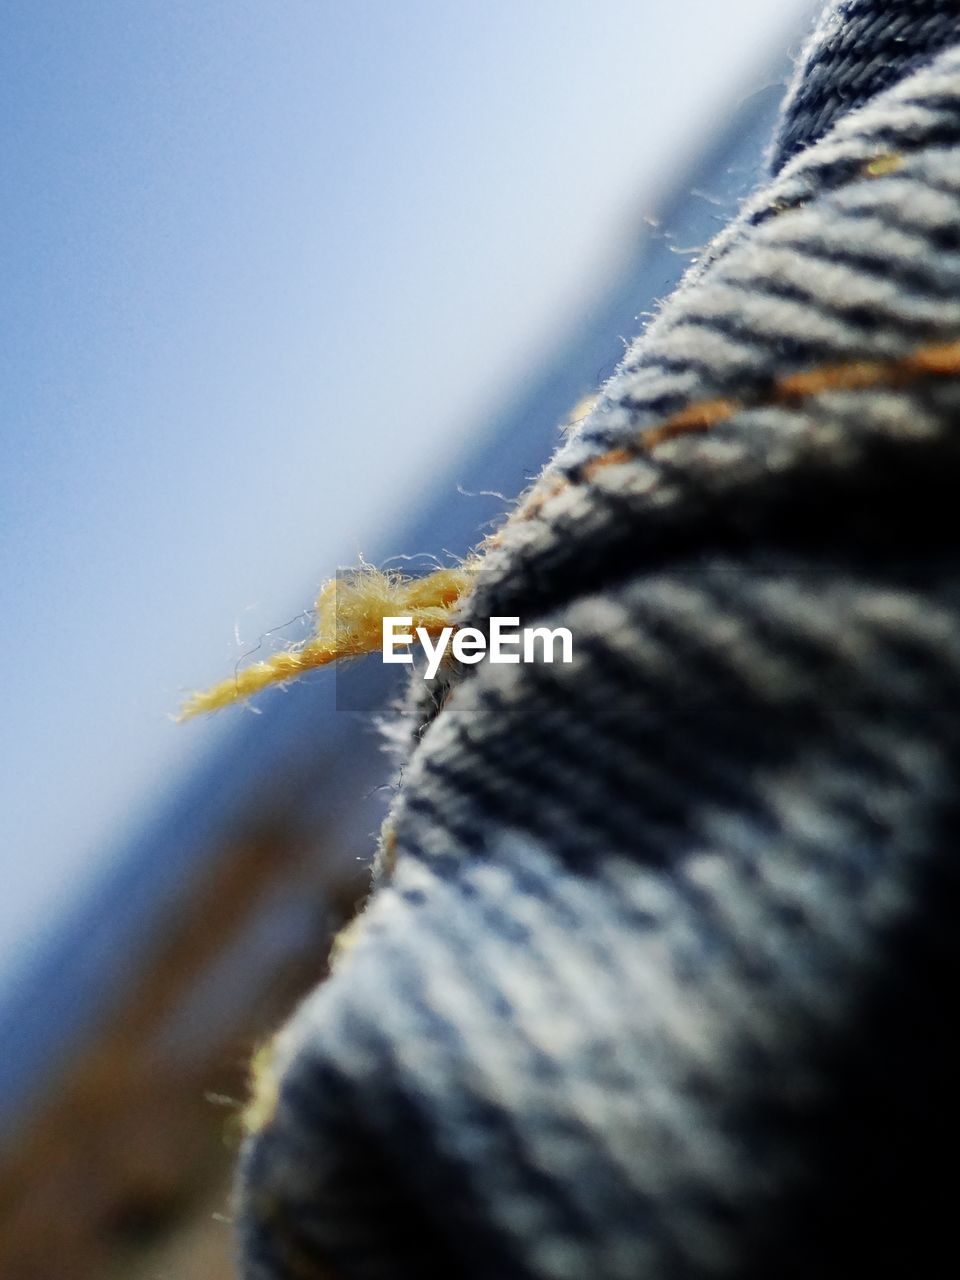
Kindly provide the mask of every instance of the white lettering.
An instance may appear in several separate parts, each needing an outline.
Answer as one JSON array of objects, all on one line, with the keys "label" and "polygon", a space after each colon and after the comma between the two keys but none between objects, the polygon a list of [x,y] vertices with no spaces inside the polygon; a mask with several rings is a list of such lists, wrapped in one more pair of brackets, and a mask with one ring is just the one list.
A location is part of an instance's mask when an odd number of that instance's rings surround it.
[{"label": "white lettering", "polygon": [[453,626],[443,627],[437,638],[435,645],[432,641],[430,634],[425,628],[417,627],[416,633],[428,660],[424,679],[433,679],[436,675],[443,656],[454,630]]},{"label": "white lettering", "polygon": [[482,630],[474,627],[445,626],[434,638],[428,629],[418,626],[411,635],[412,617],[386,616],[382,620],[382,653],[384,663],[409,664],[414,661],[410,648],[416,639],[421,645],[426,658],[425,678],[431,680],[436,677],[448,648],[459,662],[469,665],[480,663],[486,655],[492,663],[532,663],[539,660],[549,664],[556,661],[558,643],[562,662],[568,664],[573,661],[573,637],[569,628],[559,627],[552,630],[546,627],[519,628],[519,619],[515,617],[492,617],[489,623],[489,640]]},{"label": "white lettering", "polygon": [[523,638],[523,659],[526,664],[536,662],[536,642],[539,637],[542,643],[542,661],[551,664],[554,660],[554,644],[559,638],[561,646],[561,661],[568,664],[572,662],[572,634],[569,629],[561,627],[551,630],[545,627],[525,628]]},{"label": "white lettering", "polygon": [[[519,650],[520,638],[519,634],[509,635],[503,635],[505,628],[519,628],[519,617],[491,617],[490,622],[490,663],[512,664],[521,662]],[[519,648],[517,653],[504,652],[504,645],[515,645]]]},{"label": "white lettering", "polygon": [[413,660],[411,652],[397,652],[397,645],[409,645],[413,643],[414,635],[407,633],[396,634],[396,628],[401,626],[410,627],[413,618],[397,616],[389,617],[385,616],[382,620],[382,648],[383,662],[389,664],[410,664]]},{"label": "white lettering", "polygon": [[471,666],[483,660],[486,648],[486,637],[478,628],[466,627],[459,630],[453,641],[453,653],[458,660]]}]

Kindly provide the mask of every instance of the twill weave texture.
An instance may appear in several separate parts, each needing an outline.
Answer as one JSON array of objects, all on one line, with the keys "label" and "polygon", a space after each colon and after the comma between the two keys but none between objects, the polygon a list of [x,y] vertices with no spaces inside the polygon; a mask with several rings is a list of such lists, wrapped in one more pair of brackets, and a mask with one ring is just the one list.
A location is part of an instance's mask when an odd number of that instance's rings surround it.
[{"label": "twill weave texture", "polygon": [[[957,1159],[957,1052],[951,1030],[958,966],[957,779],[960,774],[960,376],[908,364],[915,352],[948,350],[960,337],[960,27],[954,4],[848,3],[829,9],[801,60],[772,150],[774,175],[708,249],[626,355],[594,408],[491,542],[464,620],[481,625],[495,614],[571,629],[576,651],[571,666],[475,666],[454,676],[441,706],[415,726],[376,887],[350,952],[284,1028],[277,1043],[278,1109],[244,1149],[237,1191],[246,1280],[322,1277],[403,1280],[435,1275],[480,1280],[633,1280],[938,1274],[954,1243],[943,1169]],[[710,425],[641,446],[642,435],[694,406],[724,403]],[[810,375],[804,395],[783,392],[797,375]]]}]

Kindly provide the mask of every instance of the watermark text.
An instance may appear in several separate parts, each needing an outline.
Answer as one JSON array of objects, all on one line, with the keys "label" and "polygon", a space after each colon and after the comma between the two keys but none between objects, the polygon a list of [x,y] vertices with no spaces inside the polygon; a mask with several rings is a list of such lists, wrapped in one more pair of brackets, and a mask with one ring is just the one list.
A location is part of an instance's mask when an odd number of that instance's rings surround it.
[{"label": "watermark text", "polygon": [[486,660],[493,663],[573,662],[573,637],[569,628],[521,627],[519,617],[491,617],[488,634],[476,627],[445,626],[435,633],[421,626],[412,628],[412,617],[385,616],[382,625],[382,655],[384,664],[413,664],[412,644],[419,641],[427,660],[423,678],[430,680],[436,677],[442,661],[448,652],[459,662],[470,665]]}]

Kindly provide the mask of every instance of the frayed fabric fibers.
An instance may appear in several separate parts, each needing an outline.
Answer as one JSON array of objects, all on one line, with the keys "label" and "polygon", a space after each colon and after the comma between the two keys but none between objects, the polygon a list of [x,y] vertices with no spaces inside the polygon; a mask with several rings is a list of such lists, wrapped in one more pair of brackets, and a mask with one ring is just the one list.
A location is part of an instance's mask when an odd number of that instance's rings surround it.
[{"label": "frayed fabric fibers", "polygon": [[330,979],[309,996],[276,1038],[237,1178],[240,1261],[245,1280],[412,1280],[434,1275],[472,1280],[737,1280],[942,1274],[955,1250],[950,1187],[959,1134],[955,1035],[960,755],[960,376],[960,20],[955,4],[850,2],[831,7],[801,59],[773,148],[773,173],[668,300],[523,501],[483,549],[483,569],[457,607],[469,624],[512,613],[572,629],[579,646],[570,666],[477,666],[459,674],[443,708],[422,705],[384,837],[377,885]]}]

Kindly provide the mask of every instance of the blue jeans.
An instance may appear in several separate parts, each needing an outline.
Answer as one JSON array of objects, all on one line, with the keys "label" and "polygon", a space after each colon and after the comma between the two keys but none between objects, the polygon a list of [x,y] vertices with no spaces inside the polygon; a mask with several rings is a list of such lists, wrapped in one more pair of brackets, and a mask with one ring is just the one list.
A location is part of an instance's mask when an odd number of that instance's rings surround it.
[{"label": "blue jeans", "polygon": [[607,1280],[940,1274],[954,1239],[943,1179],[958,1141],[955,1036],[960,650],[957,495],[960,482],[960,18],[955,4],[851,1],[830,10],[801,61],[771,153],[773,172],[632,346],[595,407],[493,539],[463,620],[482,627],[493,615],[570,628],[577,651],[571,666],[469,666],[410,704],[410,753],[382,841],[377,887],[329,981],[309,997],[278,1037],[237,1179],[243,1274],[251,1280],[291,1277]]}]

